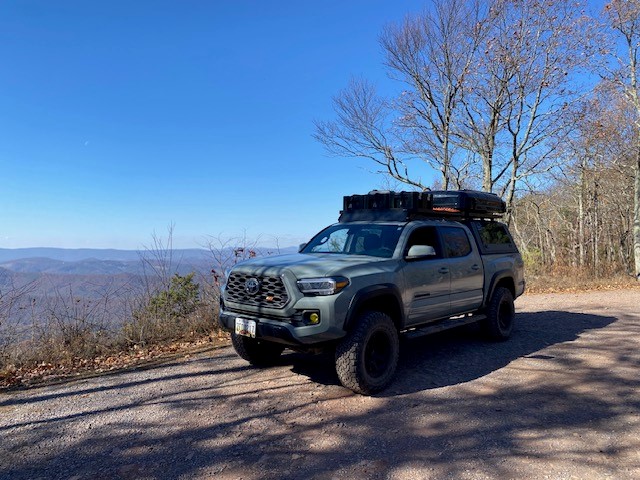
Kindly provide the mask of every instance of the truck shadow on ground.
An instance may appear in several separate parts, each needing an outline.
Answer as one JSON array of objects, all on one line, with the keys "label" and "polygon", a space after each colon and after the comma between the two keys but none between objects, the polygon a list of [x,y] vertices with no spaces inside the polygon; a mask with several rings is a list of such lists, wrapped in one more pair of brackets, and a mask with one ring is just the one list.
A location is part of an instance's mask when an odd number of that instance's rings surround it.
[{"label": "truck shadow on ground", "polygon": [[[465,326],[440,333],[412,339],[401,338],[400,359],[394,382],[384,391],[375,396],[385,397],[461,384],[482,377],[500,369],[518,358],[531,356],[552,345],[576,340],[583,333],[590,330],[603,328],[615,321],[615,317],[557,311],[541,311],[541,312],[517,314],[515,327],[510,339],[501,343],[485,340],[478,325]],[[292,371],[324,385],[340,385],[333,363],[333,355],[307,356],[295,353],[283,356],[283,362],[292,365]],[[548,354],[537,357],[552,359]]]},{"label": "truck shadow on ground", "polygon": [[[533,454],[543,468],[561,457],[598,472],[637,452],[640,445],[635,436],[609,447],[575,439],[589,431],[624,432],[628,413],[640,412],[639,381],[633,373],[638,364],[639,324],[635,320],[610,326],[617,318],[565,312],[547,311],[517,315],[517,326],[509,342],[496,343],[484,342],[475,329],[457,330],[405,342],[396,381],[376,399],[360,397],[338,387],[331,356],[285,355],[273,374],[243,365],[226,350],[217,356],[191,360],[193,384],[181,382],[169,371],[149,371],[158,387],[145,395],[70,416],[45,417],[41,422],[20,425],[19,420],[1,434],[20,455],[18,464],[4,463],[0,455],[0,478],[225,478],[390,478],[390,473],[404,466],[433,469],[433,475],[420,478],[460,478],[468,475],[470,466],[481,465],[480,478],[521,478],[524,472],[511,464],[516,457]],[[447,396],[432,390],[473,380],[489,374],[524,356],[536,362],[549,362],[572,374],[555,381],[515,381],[492,385],[491,395],[479,395],[480,387],[451,389]],[[582,349],[594,350],[620,364],[614,371],[606,364],[572,363],[571,355],[559,356],[558,351],[576,352]],[[85,434],[68,437],[50,454],[26,460],[36,446],[41,449],[74,425]],[[135,392],[142,385],[138,382],[112,384],[113,393]],[[544,439],[560,440],[569,435],[577,442],[550,449]],[[584,339],[574,348],[554,348],[595,332],[595,337]],[[182,423],[184,415],[202,414],[208,421]],[[70,403],[88,394],[87,389],[68,393]],[[163,416],[147,417],[144,408],[162,408]],[[98,420],[107,410],[119,414],[107,422]],[[305,377],[330,387],[316,389]],[[229,391],[230,382],[241,390]]]}]

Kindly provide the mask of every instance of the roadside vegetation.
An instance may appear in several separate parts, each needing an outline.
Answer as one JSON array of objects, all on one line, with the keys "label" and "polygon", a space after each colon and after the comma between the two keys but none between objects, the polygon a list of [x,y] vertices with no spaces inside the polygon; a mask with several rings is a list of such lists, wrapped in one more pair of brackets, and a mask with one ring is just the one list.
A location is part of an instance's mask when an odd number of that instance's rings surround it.
[{"label": "roadside vegetation", "polygon": [[45,378],[49,379],[70,374],[110,370],[148,361],[157,357],[209,345],[226,337],[218,330],[216,321],[218,292],[209,285],[201,285],[194,280],[195,273],[184,276],[174,274],[167,289],[159,288],[146,298],[122,297],[122,301],[133,307],[127,320],[114,319],[104,302],[71,297],[52,299],[49,304],[46,317],[33,322],[26,337],[8,329],[2,329],[3,337],[0,346],[0,386],[28,384]]},{"label": "roadside vegetation", "polygon": [[628,289],[640,289],[640,284],[632,277],[627,274],[621,273],[608,276],[595,277],[588,271],[581,271],[571,268],[557,268],[552,271],[537,275],[530,274],[526,274],[527,284],[525,294],[556,293],[573,293],[589,291],[598,291]]},{"label": "roadside vegetation", "polygon": [[[233,238],[211,238],[207,246],[211,254],[212,269],[209,275],[193,272],[184,275],[178,274],[179,260],[173,257],[173,228],[171,225],[166,239],[154,235],[152,246],[141,253],[140,258],[145,273],[141,285],[103,291],[99,300],[83,298],[70,290],[57,290],[54,296],[45,299],[33,297],[34,284],[12,285],[0,290],[0,388],[32,384],[65,376],[107,371],[148,362],[158,358],[211,347],[228,341],[228,335],[220,330],[217,323],[220,289],[225,270],[239,261],[258,255],[257,240],[250,242],[245,236]],[[30,321],[19,323],[11,320],[19,314]],[[262,254],[278,253],[276,249]]]}]

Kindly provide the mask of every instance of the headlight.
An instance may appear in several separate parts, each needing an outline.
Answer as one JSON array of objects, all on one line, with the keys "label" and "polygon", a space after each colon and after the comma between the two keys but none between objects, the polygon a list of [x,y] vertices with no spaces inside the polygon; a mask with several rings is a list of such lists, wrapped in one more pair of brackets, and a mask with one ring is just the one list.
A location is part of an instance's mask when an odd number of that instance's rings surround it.
[{"label": "headlight", "polygon": [[338,293],[348,285],[349,285],[349,280],[344,277],[327,277],[325,278],[316,278],[302,279],[297,282],[298,287],[301,292],[308,295],[330,295]]}]

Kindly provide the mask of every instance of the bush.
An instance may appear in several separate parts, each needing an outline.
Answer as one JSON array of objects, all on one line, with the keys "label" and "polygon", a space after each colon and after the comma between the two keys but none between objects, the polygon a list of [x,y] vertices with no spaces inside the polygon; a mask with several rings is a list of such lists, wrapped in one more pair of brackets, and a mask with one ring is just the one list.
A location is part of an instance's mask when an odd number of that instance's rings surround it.
[{"label": "bush", "polygon": [[151,296],[143,307],[134,312],[132,321],[124,325],[123,331],[125,342],[129,345],[146,345],[153,343],[192,338],[209,334],[216,328],[214,318],[215,311],[211,304],[200,302],[200,285],[194,281],[194,272],[184,276],[176,274],[171,278],[169,286],[165,289],[157,292]]},{"label": "bush", "polygon": [[158,318],[166,318],[179,319],[187,316],[195,311],[200,298],[200,285],[194,282],[194,274],[193,272],[185,276],[175,274],[171,279],[169,287],[165,290],[158,292],[150,298],[149,303],[146,308],[146,312]]}]

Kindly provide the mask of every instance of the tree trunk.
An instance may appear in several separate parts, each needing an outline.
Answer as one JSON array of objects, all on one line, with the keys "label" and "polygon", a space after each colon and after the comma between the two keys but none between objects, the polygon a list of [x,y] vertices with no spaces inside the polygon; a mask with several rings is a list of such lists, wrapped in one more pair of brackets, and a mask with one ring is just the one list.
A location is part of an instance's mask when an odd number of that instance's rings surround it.
[{"label": "tree trunk", "polygon": [[450,170],[449,139],[449,135],[448,126],[445,126],[444,131],[444,135],[442,148],[443,148],[442,174],[443,178],[442,177],[443,190],[449,190],[450,176]]},{"label": "tree trunk", "polygon": [[488,144],[485,146],[485,150],[482,154],[482,165],[483,169],[482,182],[482,190],[486,192],[493,192],[493,150],[494,146],[492,141],[488,141]]},{"label": "tree trunk", "polygon": [[635,172],[634,193],[634,207],[633,230],[633,241],[635,264],[635,276],[638,281],[640,281],[640,145],[639,145],[636,152]]},{"label": "tree trunk", "polygon": [[584,269],[586,261],[585,260],[586,255],[585,250],[586,237],[585,236],[585,211],[584,206],[585,184],[585,175],[584,160],[583,160],[580,171],[580,182],[579,189],[580,187],[578,202],[578,230],[579,266],[581,270]]},{"label": "tree trunk", "polygon": [[596,278],[600,278],[599,267],[600,241],[599,228],[600,219],[599,216],[599,208],[598,189],[599,185],[597,180],[594,180],[593,209],[593,226],[592,224],[593,231],[592,235],[593,245],[592,259],[593,263],[593,273]]}]

